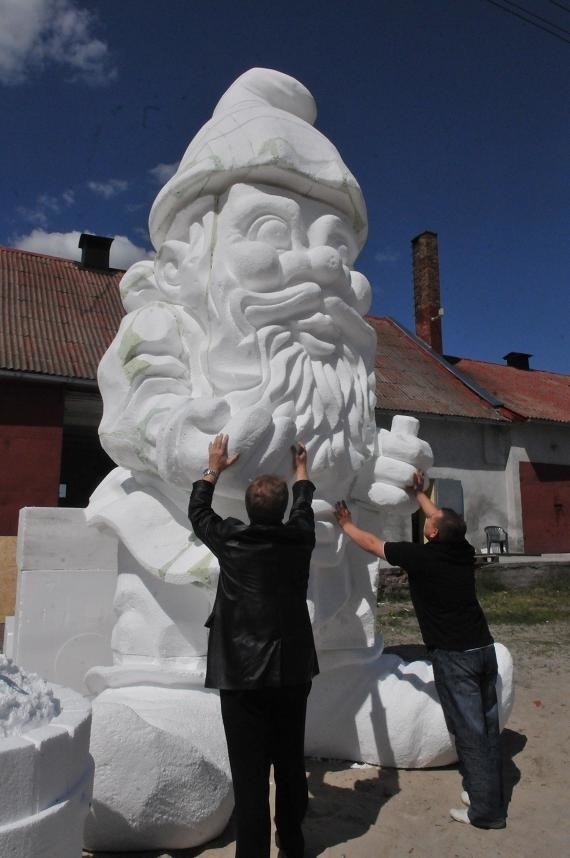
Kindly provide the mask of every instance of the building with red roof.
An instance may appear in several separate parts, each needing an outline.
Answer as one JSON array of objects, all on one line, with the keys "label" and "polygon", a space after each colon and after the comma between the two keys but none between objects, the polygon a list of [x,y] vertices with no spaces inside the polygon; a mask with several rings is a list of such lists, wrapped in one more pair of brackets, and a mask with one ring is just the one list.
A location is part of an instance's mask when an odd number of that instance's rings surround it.
[{"label": "building with red roof", "polygon": [[[427,231],[413,240],[416,331],[414,335],[390,317],[372,317],[368,319],[379,336],[375,364],[378,426],[388,428],[394,414],[410,414],[421,420],[420,436],[431,444],[436,459],[431,475],[437,504],[459,508],[465,514],[469,537],[477,549],[485,548],[484,526],[497,524],[507,529],[512,552],[543,553],[570,552],[570,376],[530,369],[529,355],[509,352],[503,365],[443,355],[436,234]],[[82,261],[78,262],[10,248],[0,248],[0,442],[4,451],[3,476],[0,488],[0,566],[15,576],[15,536],[21,506],[85,506],[92,491],[113,465],[99,445],[97,431],[102,409],[96,378],[98,362],[115,335],[124,312],[118,286],[124,272],[108,267],[111,239],[85,235],[81,237]]]}]

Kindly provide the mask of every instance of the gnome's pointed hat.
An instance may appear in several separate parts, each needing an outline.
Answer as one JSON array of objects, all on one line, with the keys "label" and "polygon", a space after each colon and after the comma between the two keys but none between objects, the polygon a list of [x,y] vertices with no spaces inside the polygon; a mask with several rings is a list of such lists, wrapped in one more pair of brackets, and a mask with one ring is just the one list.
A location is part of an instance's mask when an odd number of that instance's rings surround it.
[{"label": "gnome's pointed hat", "polygon": [[190,221],[189,206],[200,197],[221,194],[237,182],[254,182],[277,186],[328,204],[346,214],[350,219],[360,244],[365,242],[367,230],[366,206],[358,183],[344,164],[337,150],[328,139],[313,127],[316,116],[316,105],[311,93],[295,79],[276,70],[253,68],[241,75],[228,89],[217,104],[212,117],[190,143],[175,174],[160,191],[151,209],[149,221],[150,234],[156,249],[167,239],[187,240]]}]

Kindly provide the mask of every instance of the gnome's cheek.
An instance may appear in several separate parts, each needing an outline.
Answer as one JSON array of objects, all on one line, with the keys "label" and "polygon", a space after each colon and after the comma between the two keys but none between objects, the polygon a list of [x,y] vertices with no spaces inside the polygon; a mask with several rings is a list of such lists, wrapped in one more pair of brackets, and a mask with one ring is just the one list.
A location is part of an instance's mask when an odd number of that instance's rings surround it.
[{"label": "gnome's cheek", "polygon": [[355,303],[355,307],[361,315],[365,315],[369,311],[372,298],[372,293],[370,284],[368,280],[364,275],[357,271],[352,271],[350,277],[350,286],[354,296]]},{"label": "gnome's cheek", "polygon": [[241,287],[252,291],[261,292],[275,291],[283,287],[283,278],[278,254],[275,249],[265,243],[245,241],[228,246],[225,255],[227,268],[235,277]]}]

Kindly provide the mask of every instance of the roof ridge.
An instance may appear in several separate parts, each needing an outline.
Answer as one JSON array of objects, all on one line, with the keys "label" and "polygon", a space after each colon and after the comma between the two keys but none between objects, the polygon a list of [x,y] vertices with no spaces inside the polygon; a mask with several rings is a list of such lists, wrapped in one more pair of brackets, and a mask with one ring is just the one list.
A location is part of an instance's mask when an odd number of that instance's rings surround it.
[{"label": "roof ridge", "polygon": [[420,338],[412,333],[403,325],[395,320],[391,317],[385,317],[397,328],[399,329],[415,343],[422,350],[444,369],[450,373],[469,389],[478,396],[494,408],[504,408],[504,403],[464,373],[458,370],[442,356]]},{"label": "roof ridge", "polygon": [[570,378],[570,374],[559,372],[552,370],[546,370],[533,367],[529,367],[528,369],[523,369],[505,364],[487,360],[483,360],[478,358],[464,357],[456,357],[460,361],[467,361],[492,367],[496,367],[502,370],[516,371],[520,372],[533,374],[540,373],[548,375],[554,375]]},{"label": "roof ridge", "polygon": [[58,256],[46,253],[8,246],[0,245],[0,252],[38,257],[50,260],[54,260],[61,263],[70,263],[81,268],[79,270],[91,271],[96,270],[100,273],[106,274],[107,273],[125,272],[128,269],[109,266],[107,269],[94,269],[83,267],[80,259],[74,259],[70,257],[62,256]]}]

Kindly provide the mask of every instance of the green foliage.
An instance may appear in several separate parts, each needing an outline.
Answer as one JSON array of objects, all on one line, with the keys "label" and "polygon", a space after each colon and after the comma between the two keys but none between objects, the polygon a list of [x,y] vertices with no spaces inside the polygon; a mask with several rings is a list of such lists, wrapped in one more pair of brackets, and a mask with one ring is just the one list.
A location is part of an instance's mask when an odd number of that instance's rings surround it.
[{"label": "green foliage", "polygon": [[[477,576],[478,597],[490,625],[502,624],[527,626],[561,622],[570,624],[570,575],[560,575],[525,589],[507,589],[498,581],[496,576],[483,572]],[[413,627],[415,618],[407,590],[400,590],[394,593],[384,592],[379,607],[379,626],[385,631],[393,629],[402,629],[406,626]]]},{"label": "green foliage", "polygon": [[506,591],[480,590],[479,595],[479,600],[490,624],[502,623],[507,624],[532,625],[550,622],[570,621],[570,592],[567,587],[559,588],[555,586],[539,586],[526,590],[512,590]]}]

